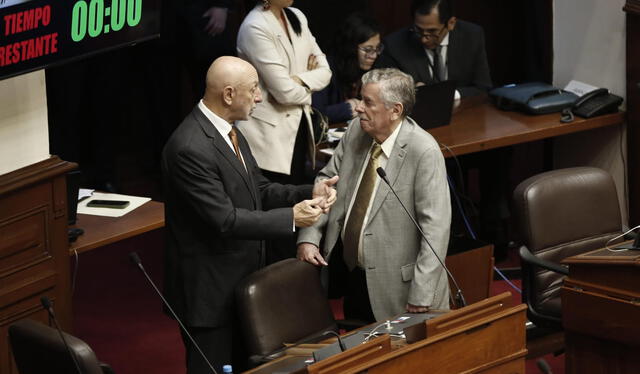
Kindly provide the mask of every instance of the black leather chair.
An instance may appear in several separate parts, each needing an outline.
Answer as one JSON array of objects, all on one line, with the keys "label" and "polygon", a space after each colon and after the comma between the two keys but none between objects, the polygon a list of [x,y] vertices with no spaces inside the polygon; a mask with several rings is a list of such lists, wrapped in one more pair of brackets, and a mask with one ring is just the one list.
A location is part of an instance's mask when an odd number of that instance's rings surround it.
[{"label": "black leather chair", "polygon": [[[607,241],[621,233],[622,227],[619,204],[615,185],[611,176],[605,170],[589,167],[577,167],[556,170],[539,174],[520,183],[514,191],[514,210],[519,222],[520,233],[524,244],[520,249],[522,272],[522,301],[528,305],[527,313],[529,320],[539,328],[545,328],[551,331],[562,331],[560,290],[564,278],[568,273],[567,268],[559,264],[563,259],[603,247]],[[528,338],[536,333],[532,329],[528,329]]]},{"label": "black leather chair", "polygon": [[236,290],[238,311],[251,363],[257,364],[276,357],[283,347],[283,343],[293,343],[309,339],[309,342],[323,340],[331,336],[320,336],[324,331],[338,331],[338,328],[352,328],[365,325],[356,321],[339,326],[332,313],[325,291],[322,287],[318,268],[308,263],[291,258],[270,265],[252,274],[241,282]]},{"label": "black leather chair", "polygon": [[[9,340],[19,374],[63,373],[77,373],[77,369],[57,330],[38,322],[26,319],[12,324],[9,328]],[[113,374],[113,370],[106,364],[99,362],[93,350],[83,341],[69,334],[63,333],[66,340],[78,363],[80,369],[83,374]]]}]

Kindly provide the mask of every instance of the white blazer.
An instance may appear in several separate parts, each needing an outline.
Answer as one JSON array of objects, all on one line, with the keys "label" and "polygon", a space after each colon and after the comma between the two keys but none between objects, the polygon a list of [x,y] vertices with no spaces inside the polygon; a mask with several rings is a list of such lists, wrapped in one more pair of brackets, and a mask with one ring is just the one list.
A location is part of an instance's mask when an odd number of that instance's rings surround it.
[{"label": "white blazer", "polygon": [[[237,124],[249,143],[253,154],[260,168],[270,171],[289,175],[296,136],[302,115],[306,115],[311,137],[313,137],[310,118],[311,92],[323,89],[330,82],[331,72],[325,56],[317,44],[308,27],[307,19],[300,10],[290,7],[300,21],[302,30],[301,35],[296,35],[287,19],[287,24],[291,41],[277,19],[271,11],[265,11],[259,4],[246,17],[240,27],[237,40],[238,55],[252,64],[258,72],[263,101],[259,103],[247,121],[239,121]],[[311,54],[315,55],[319,66],[311,72],[307,70],[308,59]],[[298,76],[308,88],[302,86],[293,80],[291,76]]]}]

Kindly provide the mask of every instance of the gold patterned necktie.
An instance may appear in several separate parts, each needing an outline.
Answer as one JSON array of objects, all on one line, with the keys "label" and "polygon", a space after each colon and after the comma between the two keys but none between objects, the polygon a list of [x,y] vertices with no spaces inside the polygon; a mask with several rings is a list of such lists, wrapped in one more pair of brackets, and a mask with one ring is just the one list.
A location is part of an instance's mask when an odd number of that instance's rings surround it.
[{"label": "gold patterned necktie", "polygon": [[377,176],[376,170],[378,167],[378,158],[382,152],[382,149],[378,143],[374,143],[370,154],[370,158],[367,165],[359,185],[353,205],[350,212],[345,230],[343,242],[343,255],[345,263],[349,270],[353,270],[357,264],[358,260],[358,252],[359,244],[365,217],[374,189]]},{"label": "gold patterned necktie", "polygon": [[232,143],[236,155],[242,164],[244,165],[240,152],[238,144],[236,128],[232,126],[232,127],[228,135]]}]

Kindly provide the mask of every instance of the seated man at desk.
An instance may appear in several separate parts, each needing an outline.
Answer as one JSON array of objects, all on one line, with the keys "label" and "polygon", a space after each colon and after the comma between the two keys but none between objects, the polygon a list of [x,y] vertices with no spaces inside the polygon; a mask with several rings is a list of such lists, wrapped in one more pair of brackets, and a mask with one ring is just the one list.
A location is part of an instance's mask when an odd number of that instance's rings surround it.
[{"label": "seated man at desk", "polygon": [[[344,269],[344,317],[371,322],[385,319],[404,312],[425,312],[430,309],[449,309],[449,289],[447,275],[435,255],[444,261],[447,251],[451,218],[450,198],[443,155],[435,139],[407,116],[415,102],[414,82],[410,76],[396,69],[374,69],[362,76],[361,103],[356,106],[358,116],[347,129],[327,166],[320,171],[315,183],[340,175],[340,182],[337,188],[337,200],[329,215],[323,215],[317,223],[300,231],[298,238],[298,258],[318,266],[325,266],[329,260],[333,269]],[[378,167],[383,168],[400,199],[408,208],[428,237],[429,243],[425,241],[387,185],[377,174]],[[324,238],[322,254],[318,247]]]},{"label": "seated man at desk", "polygon": [[480,26],[457,19],[453,14],[453,0],[413,0],[411,7],[414,25],[397,31],[386,37],[384,41],[385,49],[376,62],[375,67],[395,67],[412,76],[417,85],[427,84],[447,80],[457,81],[457,89],[462,97],[480,94],[492,86],[485,48],[484,33]]}]

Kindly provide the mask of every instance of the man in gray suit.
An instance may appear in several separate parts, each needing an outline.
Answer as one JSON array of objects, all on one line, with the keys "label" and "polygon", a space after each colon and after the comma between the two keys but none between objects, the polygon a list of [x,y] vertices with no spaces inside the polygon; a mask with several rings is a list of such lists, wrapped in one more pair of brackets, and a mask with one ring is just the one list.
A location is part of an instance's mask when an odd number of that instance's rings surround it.
[{"label": "man in gray suit", "polygon": [[462,96],[471,96],[484,92],[492,86],[485,48],[485,40],[482,28],[475,24],[457,19],[453,14],[453,0],[413,0],[411,7],[414,24],[393,33],[386,37],[384,41],[385,48],[383,54],[376,60],[375,67],[395,67],[412,76],[418,85],[447,80],[457,81],[457,89]]},{"label": "man in gray suit", "polygon": [[[331,266],[345,266],[348,270],[344,299],[345,317],[369,321],[382,320],[403,312],[424,312],[430,309],[447,309],[449,304],[449,287],[446,273],[387,185],[376,174],[377,167],[383,167],[390,182],[402,201],[420,225],[438,256],[444,261],[448,244],[451,215],[450,199],[443,156],[436,141],[407,116],[415,102],[414,80],[410,76],[395,69],[376,69],[362,76],[362,104],[356,107],[359,116],[350,124],[327,166],[320,171],[317,181],[340,175],[337,191],[337,200],[328,216],[324,216],[312,226],[301,230],[298,239],[298,258],[319,266],[326,266],[334,253],[343,258],[331,258]],[[322,253],[318,248],[325,232]]]}]

